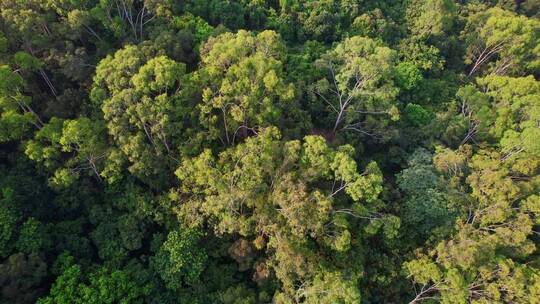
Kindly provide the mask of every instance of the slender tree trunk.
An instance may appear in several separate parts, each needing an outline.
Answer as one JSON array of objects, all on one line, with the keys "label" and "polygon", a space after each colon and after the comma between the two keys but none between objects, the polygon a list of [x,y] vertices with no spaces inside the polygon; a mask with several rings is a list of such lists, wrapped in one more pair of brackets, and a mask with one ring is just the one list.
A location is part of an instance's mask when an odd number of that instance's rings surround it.
[{"label": "slender tree trunk", "polygon": [[102,179],[98,171],[94,161],[92,157],[89,157],[88,160],[91,167],[96,177],[101,184],[102,180]]},{"label": "slender tree trunk", "polygon": [[99,40],[99,41],[103,41],[101,37],[89,26],[85,25],[82,26],[86,29],[87,32],[91,34]]},{"label": "slender tree trunk", "polygon": [[39,69],[40,74],[48,86],[51,92],[55,97],[57,96],[57,92],[54,86],[47,75],[43,69]]},{"label": "slender tree trunk", "polygon": [[339,125],[341,122],[343,118],[342,119],[345,109],[342,107],[341,106],[336,120],[334,125],[333,132],[336,133],[338,129]]}]

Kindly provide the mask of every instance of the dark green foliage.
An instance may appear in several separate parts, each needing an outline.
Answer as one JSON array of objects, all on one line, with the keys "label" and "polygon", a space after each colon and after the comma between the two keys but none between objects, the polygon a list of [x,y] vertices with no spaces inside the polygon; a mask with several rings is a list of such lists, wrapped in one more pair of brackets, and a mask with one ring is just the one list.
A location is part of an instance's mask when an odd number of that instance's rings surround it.
[{"label": "dark green foliage", "polygon": [[39,254],[35,253],[28,255],[22,253],[18,253],[10,256],[0,264],[0,286],[2,286],[0,293],[0,299],[8,303],[34,303],[45,290],[44,285],[46,283],[45,279],[47,275],[47,264]]},{"label": "dark green foliage", "polygon": [[410,232],[419,235],[415,239],[427,236],[438,227],[444,227],[451,224],[455,218],[455,210],[436,170],[432,163],[432,155],[425,150],[419,149],[413,153],[408,162],[408,167],[400,172],[397,176],[397,186],[404,192],[406,199],[404,206],[402,208],[402,220],[404,224],[408,226]]},{"label": "dark green foliage", "polygon": [[13,190],[9,188],[4,188],[2,192],[2,196],[0,208],[0,248],[2,248],[0,252],[0,256],[4,257],[8,255],[10,251],[10,242],[14,235],[18,217],[14,210],[10,207],[9,200],[12,200],[13,194]]},{"label": "dark green foliage", "polygon": [[150,286],[142,282],[138,281],[136,276],[129,269],[109,271],[103,268],[97,269],[90,273],[83,271],[82,267],[77,264],[73,264],[73,260],[70,256],[62,255],[56,263],[60,273],[51,287],[50,295],[41,299],[36,303],[43,304],[49,304],[56,303],[60,304],[77,303],[144,303],[144,297],[150,294]]},{"label": "dark green foliage", "polygon": [[191,229],[181,229],[170,232],[160,248],[152,262],[158,272],[168,288],[174,290],[180,288],[183,284],[193,285],[200,282],[199,277],[204,268],[207,258],[203,248],[199,246],[200,237],[200,233]]},{"label": "dark green foliage", "polygon": [[42,223],[33,218],[29,218],[28,220],[24,222],[19,232],[19,237],[16,244],[16,247],[18,251],[29,254],[47,250],[50,245],[50,241],[44,227]]},{"label": "dark green foliage", "polygon": [[395,75],[397,84],[402,88],[406,90],[411,90],[418,86],[420,81],[423,79],[421,72],[418,67],[416,67],[413,63],[409,62],[402,62],[398,64],[395,70]]},{"label": "dark green foliage", "polygon": [[432,117],[431,117],[430,113],[421,106],[416,104],[410,103],[405,107],[405,114],[407,119],[413,126],[417,127],[425,125],[430,121]]}]

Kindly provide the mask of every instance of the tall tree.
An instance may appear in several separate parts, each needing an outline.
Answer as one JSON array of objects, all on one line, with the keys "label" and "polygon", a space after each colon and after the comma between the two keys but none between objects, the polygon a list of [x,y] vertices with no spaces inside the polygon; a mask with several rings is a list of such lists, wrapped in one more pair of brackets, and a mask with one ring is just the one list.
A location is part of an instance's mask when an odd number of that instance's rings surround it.
[{"label": "tall tree", "polygon": [[463,38],[468,46],[464,62],[470,65],[469,76],[487,67],[487,71],[502,75],[507,74],[515,75],[521,72],[537,72],[540,67],[540,21],[535,19],[517,15],[499,8],[492,8],[487,10],[483,10],[468,17],[466,26],[463,32]]},{"label": "tall tree", "polygon": [[327,72],[326,78],[321,79],[315,84],[313,89],[316,94],[327,103],[330,116],[335,117],[332,129],[334,133],[341,130],[348,130],[371,136],[379,136],[384,128],[390,121],[399,119],[396,97],[399,89],[393,85],[392,74],[397,62],[396,52],[376,41],[369,38],[356,36],[347,39],[325,54],[315,63],[317,67]]},{"label": "tall tree", "polygon": [[539,116],[539,106],[537,101],[539,97],[540,85],[532,76],[515,78],[511,77],[491,75],[486,77],[477,79],[478,87],[468,86],[460,89],[457,94],[460,103],[461,115],[465,118],[468,129],[461,143],[480,140],[499,144],[505,154],[504,159],[519,153],[538,156],[540,151],[537,139],[540,133],[537,123]]},{"label": "tall tree", "polygon": [[69,185],[79,176],[81,172],[87,172],[101,183],[101,172],[104,166],[103,161],[107,158],[109,150],[107,146],[106,137],[103,122],[99,121],[93,121],[86,117],[82,117],[74,120],[63,120],[54,118],[40,129],[35,135],[34,139],[28,141],[25,150],[26,155],[31,159],[41,163],[47,168],[54,172],[54,176],[51,180],[52,185],[59,186],[65,186]]},{"label": "tall tree", "polygon": [[410,2],[407,8],[407,20],[409,23],[409,29],[414,36],[420,37],[425,39],[431,36],[436,36],[441,35],[449,31],[455,22],[457,13],[456,3],[451,0],[429,0],[425,1],[410,1]]},{"label": "tall tree", "polygon": [[[536,268],[527,264],[534,258],[535,246],[531,238],[534,232],[533,227],[538,223],[540,202],[535,190],[535,175],[522,179],[514,179],[512,170],[519,164],[513,161],[500,162],[502,154],[492,150],[481,150],[467,163],[471,171],[467,178],[467,184],[472,188],[468,215],[457,221],[455,227],[456,233],[450,239],[439,242],[433,249],[418,253],[417,259],[404,263],[405,270],[418,286],[412,303],[434,299],[449,303],[482,302],[506,303],[513,302],[527,302],[538,297],[539,291],[540,274]],[[536,160],[533,166],[539,167]]]},{"label": "tall tree", "polygon": [[31,105],[31,98],[23,94],[25,83],[21,76],[6,65],[1,65],[0,70],[0,142],[5,142],[11,140],[21,139],[33,125],[38,128],[42,127],[42,122],[39,116],[33,109]]},{"label": "tall tree", "polygon": [[207,128],[211,138],[220,139],[223,144],[231,144],[237,142],[240,137],[245,137],[249,134],[257,133],[256,128],[278,125],[283,115],[284,104],[292,100],[294,96],[294,87],[285,81],[282,62],[285,57],[285,48],[278,34],[272,31],[264,31],[256,35],[242,30],[235,34],[226,33],[214,38],[210,38],[202,47],[201,52],[203,87],[203,101],[200,105],[201,124]]},{"label": "tall tree", "polygon": [[[176,173],[183,183],[177,198],[190,197],[178,206],[178,213],[185,222],[198,227],[208,222],[218,235],[239,234],[242,238],[233,244],[231,255],[240,257],[245,269],[260,267],[272,269],[283,286],[285,294],[280,296],[303,298],[302,291],[296,289],[297,284],[319,284],[314,276],[320,262],[317,257],[324,252],[332,252],[345,258],[337,271],[355,277],[355,273],[348,270],[345,256],[353,256],[358,253],[353,249],[358,237],[356,221],[376,222],[384,225],[388,231],[395,223],[391,217],[378,212],[377,196],[382,191],[380,171],[375,163],[370,163],[362,174],[358,172],[356,163],[352,158],[353,149],[349,146],[343,146],[335,150],[330,148],[321,136],[306,136],[303,141],[281,142],[276,128],[269,128],[262,131],[255,137],[248,138],[244,143],[224,151],[217,158],[208,150],[196,158],[184,161]],[[336,273],[325,278],[338,279],[341,275]],[[268,274],[255,279],[268,280]],[[354,263],[348,267],[361,267]],[[344,295],[335,295],[338,300]]]},{"label": "tall tree", "polygon": [[184,88],[186,88],[185,65],[163,56],[151,58],[144,53],[144,49],[133,46],[128,46],[102,60],[97,68],[91,97],[97,108],[101,108],[109,132],[112,136],[120,151],[129,162],[129,170],[138,177],[155,186],[162,184],[169,173],[168,166],[175,161],[172,154],[180,149],[189,134],[185,129],[184,123],[193,114],[187,111],[190,105],[185,102]]}]

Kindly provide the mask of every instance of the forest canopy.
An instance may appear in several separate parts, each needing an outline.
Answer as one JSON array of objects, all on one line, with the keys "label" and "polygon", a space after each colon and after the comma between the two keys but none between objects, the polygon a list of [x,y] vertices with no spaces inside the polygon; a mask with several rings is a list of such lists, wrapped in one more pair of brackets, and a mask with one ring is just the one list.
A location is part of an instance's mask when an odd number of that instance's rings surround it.
[{"label": "forest canopy", "polygon": [[181,0],[0,0],[0,303],[26,304],[199,303],[243,304],[388,303],[540,303],[540,29],[540,2],[536,0]]}]

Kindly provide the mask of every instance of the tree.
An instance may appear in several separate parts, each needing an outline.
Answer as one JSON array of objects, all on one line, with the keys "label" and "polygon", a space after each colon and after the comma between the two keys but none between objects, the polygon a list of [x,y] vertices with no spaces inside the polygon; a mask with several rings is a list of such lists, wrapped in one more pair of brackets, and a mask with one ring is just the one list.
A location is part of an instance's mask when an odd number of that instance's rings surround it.
[{"label": "tree", "polygon": [[538,119],[538,104],[534,101],[538,99],[540,88],[539,84],[532,76],[516,78],[493,75],[477,79],[478,87],[488,93],[483,93],[476,88],[469,86],[461,88],[456,95],[461,102],[461,114],[465,117],[468,124],[468,131],[461,143],[478,139],[498,143],[505,153],[505,159],[519,153],[525,153],[537,156],[540,150],[536,139],[539,131],[535,123]]},{"label": "tree", "polygon": [[469,73],[469,77],[481,69],[487,64],[489,64],[488,71],[501,75],[508,74],[515,75],[522,71],[527,72],[536,72],[540,66],[540,36],[539,31],[540,25],[540,21],[534,19],[516,15],[511,12],[498,8],[491,8],[469,16],[467,22],[463,35],[467,45],[467,50],[464,61],[471,66]]},{"label": "tree", "polygon": [[12,159],[3,158],[3,163],[0,168],[0,263],[11,255],[23,252],[28,254],[33,253],[40,254],[48,250],[50,243],[48,237],[48,232],[37,218],[47,217],[51,211],[47,209],[49,200],[51,200],[50,193],[45,182],[46,180],[37,174],[32,163],[26,157],[23,156]]},{"label": "tree", "polygon": [[168,59],[165,55],[148,61],[131,80],[135,89],[124,90],[105,102],[103,106],[104,116],[109,122],[108,126],[111,133],[121,142],[130,135],[125,134],[129,125],[135,125],[140,131],[144,131],[145,138],[154,146],[162,145],[168,153],[172,150],[169,145],[171,139],[167,138],[171,131],[170,129],[175,127],[168,124],[170,120],[167,114],[174,110],[172,97],[166,92],[177,88],[178,82],[185,72],[185,66]]},{"label": "tree", "polygon": [[0,68],[0,142],[5,142],[11,140],[21,139],[30,128],[32,124],[39,128],[42,123],[39,117],[30,106],[31,99],[22,93],[25,83],[21,76],[15,72],[7,65],[2,65]]},{"label": "tree", "polygon": [[89,9],[89,14],[94,18],[100,21],[103,26],[109,30],[118,38],[124,36],[131,35],[135,41],[139,41],[143,40],[145,32],[144,31],[148,24],[158,17],[164,17],[170,14],[172,3],[168,1],[134,0],[106,0],[98,2],[94,7]]},{"label": "tree", "polygon": [[41,251],[45,251],[50,245],[50,240],[48,236],[44,225],[36,219],[31,217],[23,223],[20,230],[18,239],[16,245],[17,250],[26,254],[37,253]]},{"label": "tree", "polygon": [[[253,246],[259,250],[267,250],[262,262],[272,268],[288,296],[292,296],[297,282],[311,282],[318,263],[315,247],[322,246],[321,250],[347,255],[354,252],[351,248],[358,236],[353,234],[354,221],[361,220],[386,223],[387,216],[377,211],[376,203],[378,195],[382,190],[381,185],[382,178],[376,164],[371,162],[362,173],[358,173],[356,164],[352,157],[353,149],[349,146],[343,146],[335,150],[331,149],[321,136],[306,136],[302,142],[296,141],[283,142],[279,140],[279,134],[275,128],[268,128],[249,138],[243,143],[224,151],[216,159],[208,149],[195,159],[185,160],[176,173],[183,183],[177,197],[190,197],[178,207],[178,212],[183,221],[193,226],[211,225],[217,235],[237,234],[253,242],[244,244],[242,252]],[[247,260],[244,270],[252,263]],[[344,267],[343,272],[350,273]]]},{"label": "tree", "polygon": [[207,257],[207,255],[197,247],[201,237],[201,233],[193,229],[178,229],[169,233],[166,240],[161,246],[155,257],[151,260],[154,266],[169,289],[175,290],[180,288],[183,284],[193,285],[199,282],[199,277],[204,268]]},{"label": "tree", "polygon": [[439,299],[443,302],[529,302],[538,295],[538,271],[530,263],[535,260],[534,227],[538,221],[539,201],[535,190],[538,166],[537,141],[530,138],[538,130],[530,120],[536,121],[536,103],[531,100],[537,100],[538,84],[531,76],[518,78],[503,76],[492,75],[477,79],[479,89],[469,85],[460,89],[457,94],[462,115],[466,118],[468,130],[462,143],[470,141],[480,146],[473,151],[469,146],[462,146],[456,151],[447,148],[439,149],[434,159],[435,166],[445,177],[450,200],[462,210],[454,226],[454,233],[447,238],[416,252],[416,259],[405,263],[403,268],[418,286],[413,303],[431,299]]},{"label": "tree", "polygon": [[412,62],[405,61],[400,63],[396,66],[395,73],[395,80],[397,85],[401,88],[405,90],[412,90],[418,86],[423,79],[420,69]]},{"label": "tree", "polygon": [[272,31],[264,31],[255,36],[247,31],[240,31],[236,34],[226,33],[214,38],[210,38],[202,48],[201,54],[203,78],[207,78],[203,85],[203,101],[200,105],[201,124],[207,129],[211,138],[220,140],[225,145],[236,143],[238,137],[245,137],[250,133],[256,133],[257,128],[278,124],[283,114],[284,104],[292,100],[294,96],[294,86],[285,82],[282,61],[284,57],[284,46],[280,39],[279,35]]},{"label": "tree", "polygon": [[185,81],[185,65],[174,61],[165,56],[160,56],[149,59],[144,53],[144,49],[140,49],[134,46],[128,46],[101,61],[97,69],[91,96],[97,107],[101,108],[109,133],[113,138],[120,151],[130,163],[129,171],[155,187],[163,184],[168,172],[167,168],[173,160],[172,156],[173,152],[185,145],[191,134],[185,128],[184,122],[189,121],[190,111],[190,105],[186,103],[183,89],[188,86]]},{"label": "tree", "polygon": [[455,233],[450,239],[439,242],[435,248],[424,253],[418,252],[417,259],[405,263],[404,267],[409,276],[418,284],[422,286],[413,299],[413,303],[428,299],[438,299],[452,303],[465,301],[526,302],[537,297],[539,275],[536,269],[522,262],[531,259],[534,252],[534,242],[530,237],[534,232],[533,227],[538,221],[538,197],[531,186],[534,179],[514,179],[512,169],[517,169],[518,162],[510,160],[500,163],[501,153],[491,150],[480,150],[473,156],[468,165],[471,171],[466,180],[471,190],[467,216],[461,218],[456,222]]},{"label": "tree", "polygon": [[486,94],[491,97],[496,103],[491,105],[497,107],[497,114],[490,131],[493,136],[500,139],[500,144],[506,154],[505,157],[509,157],[517,153],[524,152],[536,156],[540,156],[540,148],[536,139],[540,133],[537,124],[540,113],[540,109],[537,102],[540,92],[540,83],[531,76],[518,78],[491,76],[478,80],[478,85],[490,91]]},{"label": "tree", "polygon": [[334,40],[339,37],[340,31],[341,13],[348,11],[346,10],[340,12],[337,1],[308,1],[310,2],[295,1],[300,4],[297,9],[298,11],[298,20],[301,26],[302,32],[299,33],[300,37],[304,36],[307,38],[329,42]]},{"label": "tree", "polygon": [[245,1],[215,0],[206,1],[196,0],[186,1],[185,10],[188,12],[206,19],[211,25],[216,26],[221,25],[233,30],[237,30],[246,27],[246,17],[250,10],[256,10],[261,8],[261,4],[264,5],[263,3],[259,3],[248,9],[249,2]]},{"label": "tree", "polygon": [[435,46],[426,44],[426,42],[418,37],[409,37],[402,40],[398,45],[399,55],[404,58],[404,62],[414,64],[415,67],[423,71],[440,71],[443,69],[445,62],[445,58],[440,54],[440,50]]},{"label": "tree", "polygon": [[138,280],[136,276],[128,270],[109,270],[105,268],[100,268],[86,275],[81,266],[74,263],[73,258],[67,255],[61,255],[57,261],[57,264],[61,271],[60,275],[55,280],[48,296],[39,299],[36,303],[43,304],[49,304],[56,303],[60,304],[75,303],[144,303],[145,296],[149,294],[150,290],[150,286]]},{"label": "tree", "polygon": [[452,225],[459,210],[455,204],[450,201],[450,196],[445,190],[442,184],[443,180],[439,176],[432,162],[432,155],[428,152],[419,148],[411,156],[408,162],[408,167],[400,172],[397,176],[397,182],[398,186],[405,194],[406,200],[403,207],[403,215],[400,217],[405,227],[406,225],[405,233],[409,238],[411,242],[417,241],[422,242],[439,228],[443,228]]},{"label": "tree", "polygon": [[[51,180],[52,185],[61,186],[69,186],[80,174],[80,172],[88,172],[100,182],[102,181],[101,172],[104,166],[103,161],[108,156],[109,150],[107,146],[103,122],[99,121],[93,121],[85,117],[72,120],[63,120],[54,118],[35,134],[34,139],[27,142],[25,152],[28,157],[33,160],[41,163],[47,168],[54,172],[54,176]],[[72,156],[63,161],[62,156],[66,154]]]},{"label": "tree", "polygon": [[327,76],[317,82],[314,86],[315,93],[326,102],[329,108],[331,115],[335,115],[335,120],[333,124],[333,133],[342,130],[349,130],[372,136],[378,136],[381,131],[388,123],[388,119],[393,120],[399,119],[399,114],[396,105],[396,97],[399,90],[394,86],[392,75],[396,62],[396,52],[369,38],[356,36],[346,39],[316,61],[316,67],[327,71]]},{"label": "tree", "polygon": [[407,117],[407,119],[411,124],[412,125],[416,127],[423,126],[428,124],[432,118],[432,116],[430,112],[429,112],[421,106],[413,103],[408,103],[404,110],[406,119]]},{"label": "tree", "polygon": [[278,30],[288,41],[298,42],[302,43],[311,40],[315,40],[327,43],[338,40],[346,31],[355,16],[359,14],[361,5],[355,1],[339,1],[333,0],[311,1],[286,0],[284,1],[279,1],[279,7],[275,13],[271,8],[270,10],[267,27]]},{"label": "tree", "polygon": [[93,226],[89,235],[100,259],[109,266],[118,268],[128,259],[133,252],[145,250],[144,244],[150,242],[152,235],[151,224],[158,222],[156,218],[163,215],[158,211],[157,199],[133,181],[128,179],[108,185],[103,191],[103,200],[99,202],[93,201],[89,207],[88,221]]},{"label": "tree", "polygon": [[354,280],[343,278],[342,274],[338,272],[323,271],[315,276],[315,278],[311,284],[300,289],[297,294],[297,301],[301,301],[305,303],[356,303],[360,302],[360,295],[358,290],[355,285],[356,281]]},{"label": "tree", "polygon": [[50,26],[49,22],[53,20],[51,14],[47,14],[44,9],[44,3],[41,1],[25,1],[9,0],[7,1],[3,1],[0,6],[0,14],[5,21],[6,19],[6,26],[9,30],[8,33],[20,35],[23,40],[27,42],[41,42],[38,40],[43,40],[47,41],[50,40],[44,37],[51,34]]},{"label": "tree", "polygon": [[0,264],[0,283],[2,287],[0,291],[0,300],[10,303],[22,304],[31,303],[35,303],[38,297],[43,294],[44,290],[43,285],[45,279],[47,275],[47,265],[41,256],[37,253],[33,253],[28,255],[22,253],[18,253],[10,256]]},{"label": "tree", "polygon": [[374,39],[381,39],[386,42],[390,43],[399,39],[399,27],[397,23],[393,21],[390,17],[385,15],[381,9],[377,8],[360,15],[354,19],[349,28],[349,34],[353,36],[362,36]]},{"label": "tree", "polygon": [[20,217],[15,210],[11,208],[9,200],[13,200],[13,189],[8,188],[4,188],[2,191],[2,196],[0,202],[0,257],[4,258],[10,254],[11,249],[12,245],[10,244],[14,236],[18,221]]},{"label": "tree", "polygon": [[183,15],[176,18],[175,21],[177,24],[177,26],[183,29],[186,29],[193,33],[194,38],[197,44],[199,44],[207,40],[211,35],[214,31],[214,28],[207,23],[203,18],[188,13]]},{"label": "tree", "polygon": [[413,35],[424,38],[441,35],[447,32],[451,29],[456,18],[457,10],[456,4],[450,0],[429,0],[427,1],[411,1],[407,9],[407,20],[409,23],[409,29]]}]

